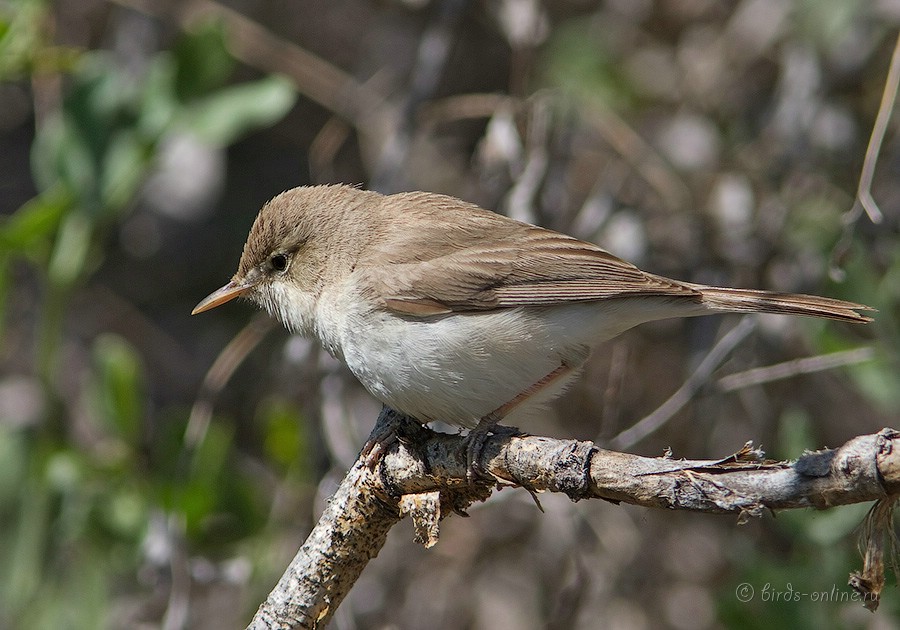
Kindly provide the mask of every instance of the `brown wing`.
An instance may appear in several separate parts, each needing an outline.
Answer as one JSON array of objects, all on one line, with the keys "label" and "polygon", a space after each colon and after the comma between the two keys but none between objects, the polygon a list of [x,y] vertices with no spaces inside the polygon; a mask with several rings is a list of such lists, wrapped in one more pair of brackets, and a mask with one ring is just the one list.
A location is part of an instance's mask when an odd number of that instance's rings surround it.
[{"label": "brown wing", "polygon": [[[467,205],[450,207],[424,230],[412,235],[401,229],[380,248],[380,261],[388,259],[391,264],[372,267],[371,277],[386,306],[395,312],[417,316],[600,300],[628,296],[668,296],[700,302],[700,292],[686,285],[644,272],[595,245],[545,229],[517,222]],[[425,199],[433,202],[434,195]]]}]

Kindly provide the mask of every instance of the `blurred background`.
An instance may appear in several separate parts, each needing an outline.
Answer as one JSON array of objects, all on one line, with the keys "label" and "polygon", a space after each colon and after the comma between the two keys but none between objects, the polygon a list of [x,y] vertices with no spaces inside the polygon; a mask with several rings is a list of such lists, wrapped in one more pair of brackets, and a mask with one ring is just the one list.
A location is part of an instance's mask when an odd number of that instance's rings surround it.
[{"label": "blurred background", "polygon": [[[592,360],[583,378],[530,433],[586,439],[639,454],[698,458],[727,456],[751,439],[775,458],[790,458],[898,423],[900,407],[900,154],[896,115],[888,127],[871,188],[882,214],[878,224],[853,201],[900,24],[899,0],[319,0],[291,1],[5,0],[0,9],[0,628],[242,628],[279,577],[372,428],[379,407],[334,360],[303,339],[291,337],[244,302],[190,318],[191,307],[234,273],[247,231],[261,203],[285,189],[308,183],[347,182],[386,192],[418,189],[449,193],[502,213],[586,238],[655,273],[697,282],[818,293],[878,307],[877,322],[867,327],[791,318],[712,317],[645,325],[609,343]],[[543,515],[524,491],[506,489],[461,518],[444,520],[440,544],[428,551],[414,545],[408,521],[397,526],[336,614],[334,628],[897,628],[900,605],[893,575],[876,615],[848,599],[847,575],[862,566],[856,542],[867,505],[766,515],[740,526],[736,519],[543,497]],[[687,382],[692,397],[681,407],[660,406]],[[622,433],[656,410],[656,431]],[[755,589],[749,603],[735,597],[742,582]]]}]

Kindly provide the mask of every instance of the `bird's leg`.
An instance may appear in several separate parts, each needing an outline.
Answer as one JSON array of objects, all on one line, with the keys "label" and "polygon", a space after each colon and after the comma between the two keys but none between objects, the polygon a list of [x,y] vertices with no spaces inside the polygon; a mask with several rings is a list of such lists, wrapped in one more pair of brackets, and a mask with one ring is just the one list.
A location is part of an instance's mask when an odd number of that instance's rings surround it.
[{"label": "bird's leg", "polygon": [[572,368],[564,363],[524,390],[513,398],[479,420],[478,424],[469,432],[466,438],[467,460],[467,476],[471,484],[476,477],[484,474],[480,460],[485,443],[489,435],[507,434],[511,436],[522,435],[518,428],[512,427],[497,427],[499,422],[521,404],[544,388],[571,372]]},{"label": "bird's leg", "polygon": [[421,429],[421,425],[415,420],[397,412],[385,405],[372,432],[363,446],[359,456],[370,469],[374,469],[391,445],[398,441],[405,442],[404,435],[405,431],[412,431],[415,426]]},{"label": "bird's leg", "polygon": [[374,469],[389,447],[398,440],[398,432],[395,425],[390,425],[380,432],[370,434],[360,453],[359,458],[364,460],[369,469]]}]

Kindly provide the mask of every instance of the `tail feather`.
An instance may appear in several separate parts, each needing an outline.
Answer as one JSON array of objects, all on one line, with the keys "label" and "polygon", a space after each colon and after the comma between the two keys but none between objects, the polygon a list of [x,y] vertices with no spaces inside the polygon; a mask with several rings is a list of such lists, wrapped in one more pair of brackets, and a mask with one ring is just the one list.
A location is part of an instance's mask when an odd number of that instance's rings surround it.
[{"label": "tail feather", "polygon": [[714,310],[737,312],[756,312],[813,316],[848,322],[861,323],[872,322],[872,318],[861,314],[856,311],[875,311],[872,307],[836,299],[800,294],[784,293],[758,290],[723,288],[698,285],[689,285],[701,292],[703,304]]}]

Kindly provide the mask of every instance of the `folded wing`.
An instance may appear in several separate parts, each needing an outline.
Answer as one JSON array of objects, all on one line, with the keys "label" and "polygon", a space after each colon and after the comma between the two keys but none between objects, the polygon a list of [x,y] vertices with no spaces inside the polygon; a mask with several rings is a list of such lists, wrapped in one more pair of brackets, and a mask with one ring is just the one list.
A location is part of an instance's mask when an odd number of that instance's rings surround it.
[{"label": "folded wing", "polygon": [[525,306],[545,306],[563,303],[592,301],[629,296],[663,296],[696,302],[702,301],[700,292],[686,285],[644,272],[595,245],[537,227],[514,223],[502,225],[501,237],[466,239],[464,246],[441,252],[426,260],[398,262],[383,270],[381,284],[386,306],[398,313],[421,316]]}]

